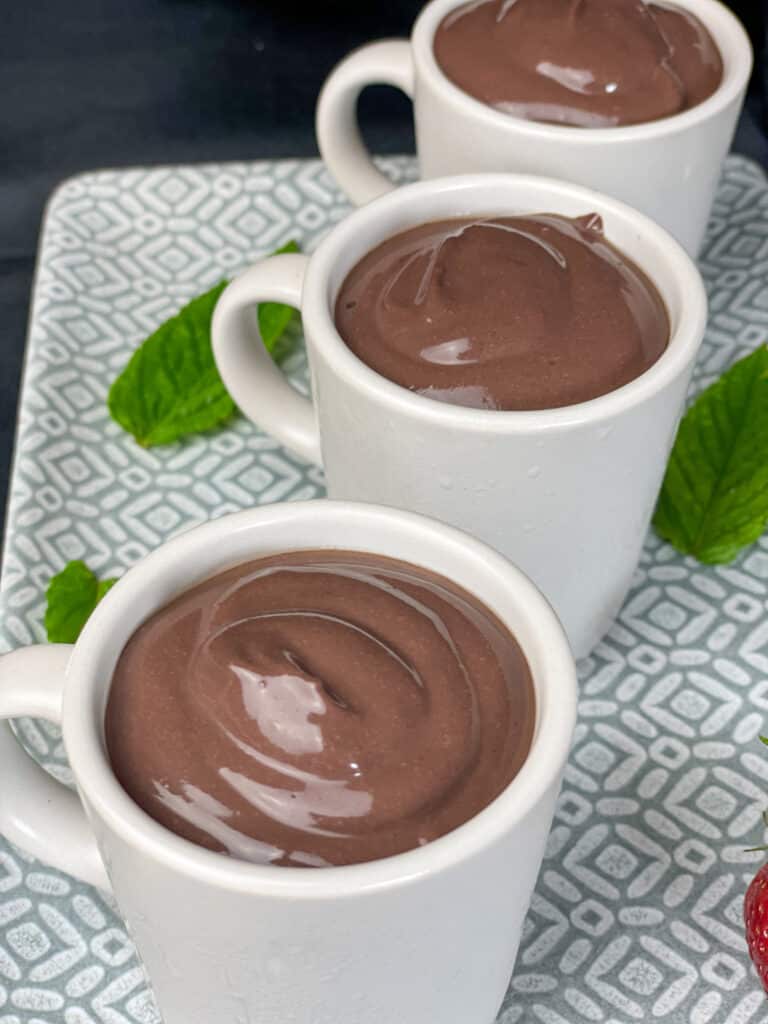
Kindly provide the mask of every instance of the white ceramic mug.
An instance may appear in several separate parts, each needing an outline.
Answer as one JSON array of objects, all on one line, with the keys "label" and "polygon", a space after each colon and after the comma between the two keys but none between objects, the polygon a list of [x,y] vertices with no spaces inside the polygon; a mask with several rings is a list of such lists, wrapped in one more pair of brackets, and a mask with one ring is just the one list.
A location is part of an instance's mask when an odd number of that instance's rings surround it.
[{"label": "white ceramic mug", "polygon": [[[29,758],[0,721],[0,831],[37,856],[101,887],[111,886],[150,977],[165,1024],[426,1024],[490,1024],[504,996],[551,822],[576,715],[575,669],[563,632],[546,601],[520,572],[488,547],[455,530],[419,516],[363,505],[318,501],[270,506],[225,517],[176,537],[137,564],[115,585],[92,615],[76,645],[48,645],[17,650],[0,659],[0,718],[31,714],[62,724],[65,745],[82,803]],[[104,715],[112,672],[122,648],[138,625],[182,590],[228,566],[276,551],[340,547],[394,557],[445,575],[480,598],[516,636],[530,664],[536,703],[534,739],[523,768],[498,798],[465,825],[425,846],[390,858],[354,866],[313,869],[253,865],[198,847],[155,822],[128,797],[111,771],[104,742]]]},{"label": "white ceramic mug", "polygon": [[587,129],[534,122],[501,113],[464,92],[444,75],[433,55],[434,32],[447,14],[466,0],[431,0],[416,21],[411,40],[383,40],[358,49],[339,64],[326,81],[317,105],[316,130],[321,155],[334,178],[355,204],[363,204],[395,187],[375,166],[362,141],[356,118],[356,101],[362,89],[369,84],[391,84],[413,98],[417,150],[422,178],[481,171],[515,171],[566,179],[621,199],[657,221],[674,235],[693,256],[700,249],[724,158],[730,146],[752,67],[752,48],[741,23],[718,0],[675,0],[676,6],[692,12],[705,24],[720,49],[724,65],[723,80],[714,94],[701,104],[678,115],[643,124],[600,129]]},{"label": "white ceramic mug", "polygon": [[[334,228],[311,257],[284,255],[260,263],[229,284],[215,309],[212,327],[213,350],[223,379],[238,405],[253,421],[303,457],[323,464],[330,498],[368,501],[422,512],[461,527],[496,547],[535,581],[559,614],[577,657],[584,656],[607,630],[628,590],[657,494],[706,322],[706,299],[700,275],[685,252],[661,228],[625,205],[570,184],[511,175],[473,175],[408,185],[363,207]],[[395,232],[427,221],[462,215],[511,214],[538,210],[577,216],[596,211],[604,220],[606,236],[635,261],[656,284],[671,317],[671,341],[660,359],[643,375],[612,393],[571,407],[529,412],[479,410],[434,401],[385,379],[358,359],[341,340],[332,320],[335,297],[348,271],[364,254]],[[254,302],[279,300],[301,307],[313,383],[314,405],[292,388],[255,338]]]}]

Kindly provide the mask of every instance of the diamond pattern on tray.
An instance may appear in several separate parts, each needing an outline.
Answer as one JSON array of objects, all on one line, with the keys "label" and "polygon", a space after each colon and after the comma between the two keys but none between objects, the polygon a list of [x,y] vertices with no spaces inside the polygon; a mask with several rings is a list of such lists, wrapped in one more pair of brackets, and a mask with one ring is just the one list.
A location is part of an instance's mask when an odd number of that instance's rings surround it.
[{"label": "diamond pattern on tray", "polygon": [[[561,798],[501,1024],[622,1024],[649,1018],[680,1024],[768,1022],[768,1007],[747,959],[741,924],[742,893],[761,855],[743,852],[762,841],[761,812],[768,803],[768,760],[756,739],[768,718],[768,540],[762,540],[730,567],[703,568],[649,536],[630,596],[613,630],[581,667],[580,719]],[[321,495],[323,478],[242,419],[221,431],[166,448],[142,451],[110,421],[103,401],[109,384],[140,340],[185,301],[295,236],[307,250],[349,209],[316,160],[96,172],[65,182],[49,204],[42,242],[25,372],[2,577],[0,647],[4,650],[41,639],[46,581],[70,558],[84,558],[100,576],[118,574],[163,540],[191,524],[254,504]],[[157,1024],[157,1012],[132,946],[109,899],[27,857],[0,839],[0,1024]],[[701,264],[711,301],[710,325],[694,383],[696,391],[768,335],[768,185],[759,167],[733,156],[727,163]],[[23,742],[60,777],[68,778],[59,733],[46,723],[25,721],[18,724]],[[393,158],[386,169],[400,181],[414,177],[413,161]],[[298,386],[306,389],[306,358],[298,352],[287,367]]]}]

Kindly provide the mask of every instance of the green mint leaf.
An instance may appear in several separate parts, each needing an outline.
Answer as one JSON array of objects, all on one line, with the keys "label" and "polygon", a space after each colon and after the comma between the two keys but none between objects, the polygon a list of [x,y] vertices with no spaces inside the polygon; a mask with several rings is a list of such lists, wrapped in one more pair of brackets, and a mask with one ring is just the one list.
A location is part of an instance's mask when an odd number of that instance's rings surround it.
[{"label": "green mint leaf", "polygon": [[113,418],[144,447],[170,443],[188,434],[210,429],[231,416],[235,410],[234,403],[226,391],[216,368],[211,346],[210,326],[213,309],[227,283],[221,282],[209,291],[191,301],[175,316],[164,323],[142,343],[111,387],[108,397],[108,408]]},{"label": "green mint leaf", "polygon": [[98,581],[93,572],[81,561],[70,561],[66,567],[51,578],[46,592],[47,604],[45,615],[45,627],[49,642],[62,643],[74,643],[93,610],[104,595],[117,580],[113,579]]},{"label": "green mint leaf", "polygon": [[[260,333],[266,348],[271,353],[280,361],[276,347],[291,322],[298,317],[298,313],[293,307],[280,303],[266,302],[260,304],[258,308],[258,321]],[[273,255],[299,252],[299,245],[293,239],[277,250]]]},{"label": "green mint leaf", "polygon": [[692,555],[707,564],[725,563],[732,560],[743,547],[755,541],[763,532],[768,521],[768,348],[763,346],[737,362],[698,397],[682,419],[667,468],[653,522],[657,532],[680,552]]},{"label": "green mint leaf", "polygon": [[[206,293],[193,299],[174,316],[163,324],[139,346],[122,372],[112,384],[107,401],[109,411],[114,420],[144,447],[172,443],[190,434],[203,432],[221,424],[237,411],[219,375],[212,352],[210,326],[214,307],[227,282],[223,281]],[[261,303],[258,312],[260,328],[265,345],[276,359],[288,353],[282,339],[295,314],[293,308],[277,303]],[[297,242],[288,242],[277,253],[298,251]]]},{"label": "green mint leaf", "polygon": [[97,604],[114,585],[117,581],[117,578],[110,578],[99,581],[97,587]]}]

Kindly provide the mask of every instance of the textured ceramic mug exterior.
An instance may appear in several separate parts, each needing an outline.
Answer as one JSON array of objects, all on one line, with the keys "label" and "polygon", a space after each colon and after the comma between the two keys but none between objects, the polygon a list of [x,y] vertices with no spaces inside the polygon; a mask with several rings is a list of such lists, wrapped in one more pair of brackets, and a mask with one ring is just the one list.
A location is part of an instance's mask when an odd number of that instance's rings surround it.
[{"label": "textured ceramic mug exterior", "polygon": [[434,0],[425,7],[414,27],[411,40],[384,40],[355,51],[334,69],[320,94],[316,116],[317,139],[323,159],[337,182],[356,204],[364,203],[395,187],[375,167],[362,142],[356,119],[356,99],[366,84],[393,84],[413,98],[417,151],[423,179],[474,171],[513,171],[566,179],[621,199],[655,220],[672,233],[694,257],[700,249],[723,161],[730,146],[752,67],[752,47],[740,22],[718,0],[675,0],[676,6],[692,11],[708,28],[723,55],[724,75],[720,87],[704,103],[674,116],[639,125],[601,129],[586,129],[533,122],[501,113],[465,93],[444,75],[433,54],[434,33],[445,16],[466,0]]},{"label": "textured ceramic mug exterior", "polygon": [[[576,716],[576,671],[563,632],[548,604],[529,581],[498,554],[462,533],[422,517],[369,506],[317,501],[270,506],[221,518],[172,539],[129,571],[99,604],[74,648],[62,644],[20,649],[0,659],[0,719],[29,713],[62,723],[66,748],[83,805],[29,759],[0,721],[0,830],[30,852],[101,887],[111,886],[150,977],[165,1024],[425,1024],[491,1024],[506,990],[551,822]],[[227,566],[275,551],[345,547],[399,558],[445,575],[477,595],[516,634],[531,667],[536,697],[536,721],[532,748],[520,773],[495,801],[465,825],[424,847],[387,859],[348,867],[309,869],[250,865],[199,847],[164,829],[132,802],[112,774],[105,751],[103,724],[109,684],[119,653],[137,625],[183,589]]]},{"label": "textured ceramic mug exterior", "polygon": [[[307,459],[323,462],[330,498],[367,501],[419,511],[458,526],[496,547],[535,581],[560,615],[577,658],[586,654],[607,630],[629,588],[658,491],[706,321],[706,299],[700,275],[681,247],[657,225],[620,203],[570,184],[512,175],[473,175],[409,185],[371,203],[334,228],[310,258],[288,254],[262,262],[236,279],[223,294],[213,315],[213,348],[223,379],[238,405],[257,424]],[[333,325],[332,307],[342,281],[355,262],[383,239],[408,226],[452,216],[520,213],[534,210],[579,215],[597,211],[603,218],[607,237],[637,262],[657,285],[670,314],[672,334],[668,350],[645,374],[609,395],[566,408],[528,412],[504,412],[464,408],[428,399],[386,380],[360,361],[344,344]],[[253,303],[265,300],[285,301],[301,308],[312,376],[315,406],[295,391],[254,338]]]}]

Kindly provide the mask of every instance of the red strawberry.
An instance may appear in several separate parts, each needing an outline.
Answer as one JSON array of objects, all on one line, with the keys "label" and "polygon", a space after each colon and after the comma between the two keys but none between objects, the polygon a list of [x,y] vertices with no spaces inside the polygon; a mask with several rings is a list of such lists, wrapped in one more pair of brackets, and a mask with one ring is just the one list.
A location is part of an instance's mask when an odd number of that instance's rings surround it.
[{"label": "red strawberry", "polygon": [[768,994],[768,864],[764,864],[758,871],[748,887],[744,904],[744,915],[747,942],[750,955],[764,988]]}]

